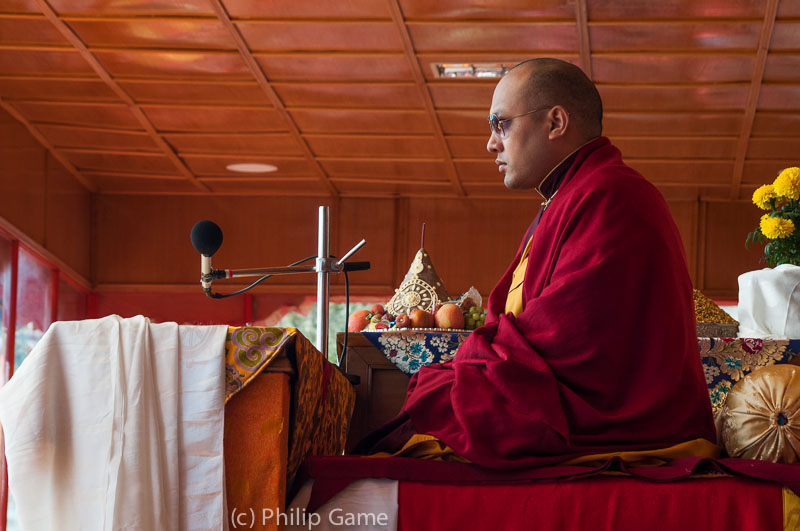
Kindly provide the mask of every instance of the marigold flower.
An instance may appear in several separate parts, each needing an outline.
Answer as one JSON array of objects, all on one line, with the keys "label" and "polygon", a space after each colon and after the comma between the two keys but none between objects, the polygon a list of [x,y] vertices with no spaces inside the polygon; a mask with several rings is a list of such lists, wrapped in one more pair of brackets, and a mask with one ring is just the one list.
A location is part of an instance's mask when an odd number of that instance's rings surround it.
[{"label": "marigold flower", "polygon": [[800,168],[796,167],[791,167],[783,170],[776,179],[773,184],[775,193],[779,196],[797,200],[800,196]]},{"label": "marigold flower", "polygon": [[768,210],[772,207],[770,201],[778,197],[773,185],[763,185],[754,191],[752,198],[753,203],[761,209]]},{"label": "marigold flower", "polygon": [[781,217],[770,217],[766,215],[761,217],[760,228],[764,236],[770,239],[784,238],[790,236],[795,230],[795,226],[792,220],[780,218]]}]

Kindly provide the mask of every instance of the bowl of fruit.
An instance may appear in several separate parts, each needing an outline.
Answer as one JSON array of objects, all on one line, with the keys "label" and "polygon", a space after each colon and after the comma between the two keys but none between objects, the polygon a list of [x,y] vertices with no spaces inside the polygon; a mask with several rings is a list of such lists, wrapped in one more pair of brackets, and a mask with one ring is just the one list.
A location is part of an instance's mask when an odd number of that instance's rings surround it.
[{"label": "bowl of fruit", "polygon": [[368,310],[357,310],[350,315],[348,321],[348,332],[374,331],[385,332],[393,332],[405,330],[446,331],[471,331],[483,325],[486,317],[486,310],[471,299],[436,304],[430,311],[418,308],[406,313],[394,315],[386,311],[383,305],[375,304]]}]

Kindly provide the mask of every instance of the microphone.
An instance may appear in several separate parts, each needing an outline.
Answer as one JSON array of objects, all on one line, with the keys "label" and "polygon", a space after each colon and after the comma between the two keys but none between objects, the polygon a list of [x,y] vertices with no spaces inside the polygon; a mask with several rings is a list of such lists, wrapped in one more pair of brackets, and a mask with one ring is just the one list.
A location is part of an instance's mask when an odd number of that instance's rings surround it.
[{"label": "microphone", "polygon": [[210,290],[211,286],[211,256],[218,250],[222,243],[223,237],[222,229],[212,221],[206,220],[201,220],[194,225],[191,231],[191,242],[196,251],[201,254],[201,284],[204,290]]}]

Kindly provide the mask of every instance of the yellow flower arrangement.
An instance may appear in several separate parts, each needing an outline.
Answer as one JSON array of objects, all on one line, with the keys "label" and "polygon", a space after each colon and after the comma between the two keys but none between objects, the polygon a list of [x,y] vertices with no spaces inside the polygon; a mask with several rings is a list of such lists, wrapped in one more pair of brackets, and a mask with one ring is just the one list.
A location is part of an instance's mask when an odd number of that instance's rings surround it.
[{"label": "yellow flower arrangement", "polygon": [[763,210],[770,210],[770,200],[777,199],[777,195],[773,185],[769,184],[770,185],[763,185],[757,189],[755,191],[752,199],[754,204]]},{"label": "yellow flower arrangement", "polygon": [[753,194],[752,201],[758,208],[770,211],[760,217],[759,227],[750,233],[746,239],[745,246],[755,242],[767,242],[764,250],[766,261],[773,267],[784,263],[800,265],[800,231],[795,230],[800,220],[800,207],[797,202],[800,197],[800,168],[796,167],[783,169],[773,183],[760,186]]},{"label": "yellow flower arrangement", "polygon": [[796,200],[800,197],[800,168],[796,167],[791,167],[783,170],[776,179],[774,183],[774,187],[775,193],[779,196]]},{"label": "yellow flower arrangement", "polygon": [[795,228],[793,220],[774,217],[770,217],[767,214],[761,221],[760,228],[765,237],[771,239],[785,238],[789,236],[794,232]]}]

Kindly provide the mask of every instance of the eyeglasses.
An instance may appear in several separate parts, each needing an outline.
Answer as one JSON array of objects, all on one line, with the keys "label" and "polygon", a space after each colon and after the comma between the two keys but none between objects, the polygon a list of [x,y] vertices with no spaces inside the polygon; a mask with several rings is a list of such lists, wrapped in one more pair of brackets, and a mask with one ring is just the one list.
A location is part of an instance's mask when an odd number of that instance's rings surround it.
[{"label": "eyeglasses", "polygon": [[501,137],[505,137],[504,127],[503,124],[513,119],[535,113],[543,110],[547,110],[551,108],[549,105],[548,107],[536,109],[522,114],[513,116],[508,118],[500,118],[495,114],[491,114],[488,119],[490,127],[490,131],[496,134]]}]

